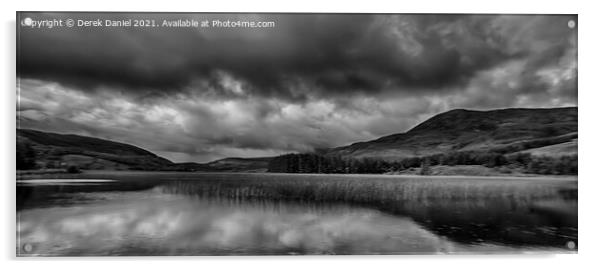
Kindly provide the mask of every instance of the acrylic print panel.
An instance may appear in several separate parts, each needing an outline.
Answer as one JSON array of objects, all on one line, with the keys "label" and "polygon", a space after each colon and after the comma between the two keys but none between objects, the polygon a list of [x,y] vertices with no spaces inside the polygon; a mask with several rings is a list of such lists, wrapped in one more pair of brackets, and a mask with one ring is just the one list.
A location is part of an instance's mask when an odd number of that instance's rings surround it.
[{"label": "acrylic print panel", "polygon": [[294,14],[18,12],[17,17],[17,236],[17,256],[212,255],[324,255],[577,253],[577,15],[441,14]]}]

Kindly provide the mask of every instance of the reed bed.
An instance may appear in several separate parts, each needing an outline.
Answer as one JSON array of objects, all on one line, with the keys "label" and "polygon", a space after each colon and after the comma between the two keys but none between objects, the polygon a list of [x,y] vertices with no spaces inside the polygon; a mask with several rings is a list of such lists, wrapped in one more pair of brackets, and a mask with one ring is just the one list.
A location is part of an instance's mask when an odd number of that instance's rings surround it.
[{"label": "reed bed", "polygon": [[576,191],[577,185],[575,181],[535,179],[512,179],[494,178],[490,179],[436,178],[404,178],[371,176],[305,175],[273,175],[267,174],[255,175],[251,174],[229,175],[221,175],[217,174],[210,177],[206,176],[198,180],[179,180],[167,183],[159,187],[163,192],[192,194],[205,197],[217,197],[235,199],[260,199],[310,201],[323,202],[347,202],[377,204],[408,201],[421,202],[471,200],[495,200],[499,199],[523,202],[545,199],[576,199]]}]

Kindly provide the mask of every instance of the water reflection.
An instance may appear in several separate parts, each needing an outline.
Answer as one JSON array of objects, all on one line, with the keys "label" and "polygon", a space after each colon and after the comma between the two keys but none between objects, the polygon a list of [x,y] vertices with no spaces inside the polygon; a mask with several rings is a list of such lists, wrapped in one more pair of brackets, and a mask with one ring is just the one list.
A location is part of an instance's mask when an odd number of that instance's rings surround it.
[{"label": "water reflection", "polygon": [[231,181],[227,184],[216,184],[213,178],[206,180],[177,180],[163,178],[140,181],[96,182],[83,185],[79,184],[41,185],[30,184],[18,186],[18,255],[235,255],[280,254],[379,254],[493,252],[536,250],[564,251],[567,241],[577,242],[576,199],[563,185],[552,184],[550,189],[538,187],[539,194],[531,197],[522,195],[503,195],[477,199],[466,193],[464,199],[446,197],[437,199],[432,195],[427,199],[394,200],[381,197],[382,203],[339,201],[272,198],[264,196],[269,190],[257,186]]},{"label": "water reflection", "polygon": [[21,242],[33,245],[33,253],[47,255],[153,255],[238,254],[326,254],[413,253],[417,252],[462,251],[461,247],[432,234],[409,219],[383,214],[376,210],[354,208],[342,205],[320,206],[310,206],[285,203],[260,202],[242,203],[231,200],[209,200],[182,196],[161,194],[153,191],[115,194],[111,193],[91,193],[89,199],[98,198],[99,202],[94,204],[26,210],[20,213],[19,233]]}]

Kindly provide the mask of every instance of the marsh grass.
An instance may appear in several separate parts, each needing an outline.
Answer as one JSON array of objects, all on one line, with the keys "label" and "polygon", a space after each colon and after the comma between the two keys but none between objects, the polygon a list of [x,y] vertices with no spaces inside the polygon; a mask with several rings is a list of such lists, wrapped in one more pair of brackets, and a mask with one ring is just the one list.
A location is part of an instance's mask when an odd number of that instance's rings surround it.
[{"label": "marsh grass", "polygon": [[577,184],[575,180],[507,178],[416,177],[327,175],[254,174],[222,175],[216,174],[210,178],[201,180],[180,180],[167,182],[157,186],[155,190],[165,193],[190,195],[204,199],[224,201],[238,205],[291,201],[309,206],[320,205],[346,204],[375,209],[388,214],[411,218],[425,228],[459,242],[470,244],[478,244],[484,241],[514,245],[563,247],[569,239],[577,243]]},{"label": "marsh grass", "polygon": [[382,204],[407,201],[420,202],[471,200],[479,201],[500,199],[527,202],[534,200],[562,198],[576,198],[576,182],[556,180],[490,178],[484,179],[445,178],[429,177],[406,178],[363,176],[338,176],[304,175],[290,176],[262,174],[264,175],[227,176],[216,174],[214,178],[195,181],[193,185],[186,181],[175,181],[160,187],[163,191],[168,192],[193,194],[206,197],[219,197],[237,199],[262,199],[331,202],[345,202],[373,204]]}]

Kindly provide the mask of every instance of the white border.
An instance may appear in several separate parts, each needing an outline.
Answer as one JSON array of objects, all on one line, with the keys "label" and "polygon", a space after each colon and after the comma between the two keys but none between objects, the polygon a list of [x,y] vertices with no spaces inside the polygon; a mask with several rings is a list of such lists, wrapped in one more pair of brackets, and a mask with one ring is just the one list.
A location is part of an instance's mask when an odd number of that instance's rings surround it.
[{"label": "white border", "polygon": [[[537,1],[518,0],[488,1],[466,1],[462,0],[442,1],[423,0],[413,1],[343,1],[307,0],[293,2],[252,0],[248,1],[231,0],[219,1],[135,1],[113,0],[83,1],[24,0],[12,2],[1,1],[2,59],[0,76],[3,84],[0,108],[2,112],[1,150],[0,169],[3,176],[0,180],[2,184],[2,242],[0,249],[2,268],[105,268],[109,266],[130,266],[147,269],[160,268],[170,268],[193,265],[209,268],[313,268],[317,267],[348,268],[383,268],[387,267],[422,268],[565,268],[593,267],[600,264],[597,258],[600,247],[601,203],[602,180],[595,169],[600,165],[600,139],[602,132],[600,116],[602,107],[600,54],[601,42],[599,37],[602,13],[595,1],[557,0]],[[578,14],[579,44],[579,154],[580,158],[579,189],[579,255],[436,256],[335,256],[265,257],[164,257],[142,258],[15,258],[15,185],[14,181],[15,157],[15,16],[16,10],[27,11],[129,11],[232,12],[333,12],[402,13],[549,13]]]}]

